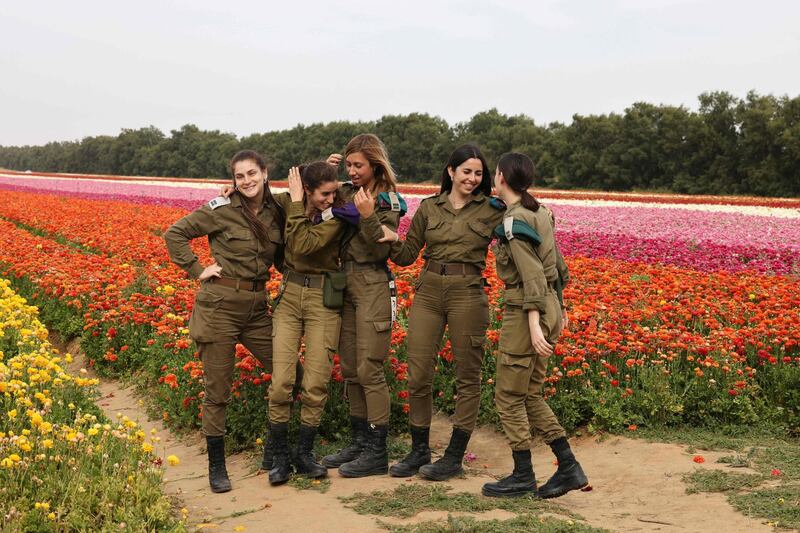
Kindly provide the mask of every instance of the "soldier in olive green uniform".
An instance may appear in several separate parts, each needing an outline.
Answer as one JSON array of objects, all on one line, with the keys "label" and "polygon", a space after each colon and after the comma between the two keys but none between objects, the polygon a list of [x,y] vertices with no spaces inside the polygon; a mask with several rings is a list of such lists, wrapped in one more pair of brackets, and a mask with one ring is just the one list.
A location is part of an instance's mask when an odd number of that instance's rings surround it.
[{"label": "soldier in olive green uniform", "polygon": [[[268,311],[265,287],[274,258],[282,253],[282,215],[266,183],[266,166],[261,155],[251,151],[243,151],[236,154],[230,163],[237,192],[228,199],[219,197],[179,220],[164,233],[171,260],[188,273],[190,277],[202,280],[189,324],[190,335],[196,343],[203,366],[205,394],[203,401],[202,428],[208,443],[210,484],[214,492],[225,492],[231,489],[225,466],[224,443],[226,407],[229,401],[235,361],[235,346],[239,341],[258,359],[269,373],[272,367],[272,321]],[[207,235],[214,263],[206,267],[201,265],[189,245],[190,240]]]},{"label": "soldier in olive green uniform", "polygon": [[508,206],[503,222],[495,231],[499,238],[495,251],[498,276],[506,283],[505,304],[497,364],[495,403],[506,435],[510,443],[515,465],[513,474],[496,482],[484,484],[483,493],[488,496],[519,496],[538,493],[531,461],[531,436],[533,431],[540,433],[546,443],[550,444],[559,461],[558,471],[538,492],[542,498],[556,497],[589,483],[571,451],[563,428],[543,398],[542,391],[549,358],[562,328],[562,311],[557,290],[560,285],[559,261],[563,271],[566,267],[554,240],[552,214],[526,192],[533,182],[534,166],[529,157],[511,152],[501,157],[495,179],[498,193]]},{"label": "soldier in olive green uniform", "polygon": [[[394,242],[390,258],[399,265],[408,265],[414,262],[424,245],[426,264],[418,282],[408,324],[409,396],[412,452],[389,470],[392,476],[409,477],[417,472],[429,479],[444,480],[463,472],[462,461],[471,433],[475,426],[480,404],[480,375],[486,331],[489,322],[487,297],[482,276],[488,246],[492,239],[492,230],[502,217],[504,204],[490,197],[491,182],[487,163],[476,146],[464,145],[453,153],[443,173],[442,191],[439,195],[423,200],[414,216],[404,243]],[[457,398],[451,439],[443,458],[430,465],[429,431],[432,415],[432,386],[434,367],[446,324],[456,364]],[[387,238],[396,239],[396,234],[386,231]]]},{"label": "soldier in olive green uniform", "polygon": [[[346,147],[344,156],[347,173],[351,180],[340,187],[339,192],[345,201],[355,201],[361,215],[360,230],[345,237],[341,254],[342,268],[347,277],[339,345],[342,374],[345,380],[351,420],[351,443],[339,452],[323,458],[322,464],[330,469],[338,467],[341,475],[347,477],[360,477],[386,473],[388,469],[388,456],[386,448],[391,400],[383,364],[389,352],[394,311],[394,280],[386,264],[390,244],[376,242],[383,237],[382,224],[395,231],[405,210],[405,203],[396,192],[396,179],[383,143],[373,134],[362,134],[353,138]],[[333,153],[327,160],[337,166],[343,157]]]},{"label": "soldier in olive green uniform", "polygon": [[[285,262],[280,298],[273,315],[273,343],[274,351],[273,374],[269,392],[270,436],[272,440],[274,455],[269,477],[271,484],[279,484],[289,480],[288,426],[298,352],[301,338],[305,341],[304,370],[301,388],[301,423],[294,468],[300,474],[311,477],[327,475],[327,470],[316,462],[312,453],[314,440],[327,398],[327,386],[333,366],[333,355],[337,348],[341,320],[340,309],[327,306],[322,294],[339,282],[329,274],[338,272],[340,240],[345,229],[344,222],[330,214],[338,186],[336,170],[325,162],[315,162],[302,169],[302,179],[297,167],[291,170],[289,180],[291,202],[287,208]],[[337,288],[343,290],[343,284]]]}]

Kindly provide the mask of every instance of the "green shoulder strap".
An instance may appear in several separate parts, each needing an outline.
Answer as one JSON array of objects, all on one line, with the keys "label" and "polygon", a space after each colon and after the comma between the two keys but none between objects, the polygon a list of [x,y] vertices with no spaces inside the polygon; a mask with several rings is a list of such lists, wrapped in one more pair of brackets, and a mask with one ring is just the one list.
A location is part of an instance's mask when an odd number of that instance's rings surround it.
[{"label": "green shoulder strap", "polygon": [[510,217],[506,217],[503,222],[494,229],[494,234],[501,240],[506,242],[514,238],[518,238],[530,242],[533,246],[537,246],[541,244],[542,240],[540,236],[536,230],[525,222],[521,220],[514,219]]}]

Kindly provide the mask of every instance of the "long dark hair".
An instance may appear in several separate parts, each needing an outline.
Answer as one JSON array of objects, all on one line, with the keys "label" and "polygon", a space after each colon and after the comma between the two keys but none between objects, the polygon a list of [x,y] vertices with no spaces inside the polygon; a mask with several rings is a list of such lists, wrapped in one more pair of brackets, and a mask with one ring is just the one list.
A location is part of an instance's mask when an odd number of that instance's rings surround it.
[{"label": "long dark hair", "polygon": [[[268,229],[258,217],[250,209],[246,208],[242,210],[246,220],[251,230],[262,246],[266,247],[269,242]],[[263,171],[267,171],[267,166],[263,157],[257,152],[253,150],[241,150],[234,155],[230,160],[229,167],[235,187],[234,168],[235,164],[239,162],[250,160],[254,161],[259,168]],[[285,221],[285,214],[274,198],[271,192],[268,181],[264,182],[264,196],[265,202],[276,206],[276,220],[283,236]],[[240,194],[237,190],[235,194]],[[240,197],[244,202],[244,197]]]},{"label": "long dark hair", "polygon": [[521,195],[521,205],[530,210],[536,212],[540,208],[540,204],[527,190],[532,186],[535,174],[535,166],[532,160],[526,155],[520,153],[510,152],[502,155],[498,162],[498,169],[511,189]]},{"label": "long dark hair", "polygon": [[481,160],[483,169],[483,174],[481,184],[473,190],[471,194],[475,195],[482,193],[488,197],[491,193],[491,176],[489,168],[485,158],[478,147],[473,144],[465,144],[460,146],[451,154],[447,163],[442,172],[442,179],[440,193],[449,192],[452,190],[452,181],[448,169],[455,171],[456,168],[466,161],[473,158]]},{"label": "long dark hair", "polygon": [[[312,192],[325,183],[334,182],[338,182],[338,173],[336,168],[324,161],[316,161],[311,163],[299,166],[302,182],[305,188]],[[343,201],[337,188],[334,203],[335,208],[341,206]]]}]

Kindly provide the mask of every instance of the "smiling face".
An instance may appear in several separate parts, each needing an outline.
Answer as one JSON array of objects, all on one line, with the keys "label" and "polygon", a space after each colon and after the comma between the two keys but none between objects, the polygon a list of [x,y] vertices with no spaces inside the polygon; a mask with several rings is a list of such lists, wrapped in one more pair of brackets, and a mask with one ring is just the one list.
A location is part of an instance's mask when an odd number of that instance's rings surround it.
[{"label": "smiling face", "polygon": [[465,196],[471,194],[481,183],[484,178],[483,173],[483,165],[480,159],[476,158],[471,158],[466,160],[454,169],[448,166],[448,172],[452,180],[452,191]]},{"label": "smiling face", "polygon": [[337,181],[328,181],[321,183],[314,191],[310,191],[306,186],[305,190],[308,201],[313,208],[320,212],[324,211],[333,205],[337,189],[339,185]]},{"label": "smiling face", "polygon": [[352,182],[357,187],[369,187],[375,179],[373,168],[363,152],[355,152],[347,156],[345,160],[345,165],[348,176]]},{"label": "smiling face", "polygon": [[248,199],[256,199],[263,193],[265,181],[267,177],[267,172],[259,167],[256,161],[252,159],[247,159],[234,163],[233,170],[234,184],[239,193]]}]

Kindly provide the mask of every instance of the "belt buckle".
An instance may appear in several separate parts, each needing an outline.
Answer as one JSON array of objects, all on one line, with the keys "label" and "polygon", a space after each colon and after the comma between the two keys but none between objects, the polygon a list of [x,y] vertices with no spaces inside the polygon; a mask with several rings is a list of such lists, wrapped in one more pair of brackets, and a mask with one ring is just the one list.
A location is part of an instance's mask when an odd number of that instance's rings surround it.
[{"label": "belt buckle", "polygon": [[443,276],[446,275],[446,264],[440,264],[440,270],[439,274]]},{"label": "belt buckle", "polygon": [[303,283],[303,287],[310,288],[311,280],[312,279],[308,276],[304,276]]}]

